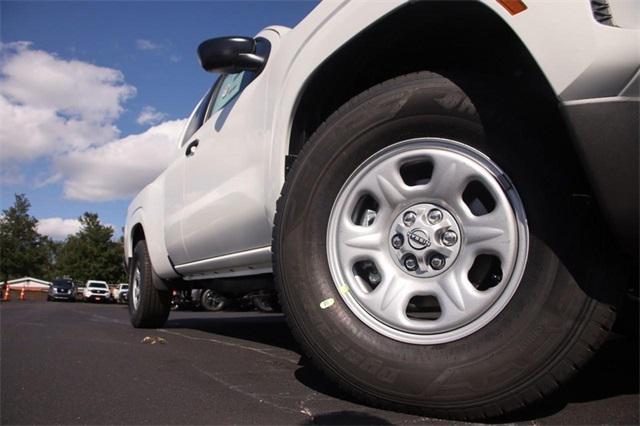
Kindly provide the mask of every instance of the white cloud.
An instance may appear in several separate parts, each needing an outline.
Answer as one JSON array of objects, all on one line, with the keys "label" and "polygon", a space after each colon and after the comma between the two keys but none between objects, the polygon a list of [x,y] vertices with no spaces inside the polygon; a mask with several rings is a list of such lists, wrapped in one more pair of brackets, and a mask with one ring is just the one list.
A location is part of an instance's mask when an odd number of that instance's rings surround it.
[{"label": "white cloud", "polygon": [[118,70],[99,66],[76,60],[64,60],[41,50],[35,50],[29,42],[0,43],[0,142],[0,160],[4,163],[14,160],[27,161],[49,155],[101,145],[119,136],[119,131],[113,123],[123,111],[123,103],[136,93],[135,87],[125,84],[123,74]]},{"label": "white cloud", "polygon": [[33,186],[36,188],[40,188],[56,183],[62,179],[62,175],[59,173],[52,173],[54,174],[42,175],[42,174],[36,177],[33,182]]},{"label": "white cloud", "polygon": [[136,41],[136,48],[140,50],[158,50],[162,48],[162,46],[149,40],[145,39],[139,39],[137,40]]},{"label": "white cloud", "polygon": [[124,77],[121,71],[115,69],[97,66],[83,61],[60,59],[49,53],[39,50],[33,50],[29,44],[21,43],[11,43],[3,45],[2,78],[0,82],[0,92],[14,103],[25,105],[40,109],[53,110],[63,115],[89,121],[102,122],[117,118],[123,110],[121,103],[135,94],[135,88],[124,83]]},{"label": "white cloud", "polygon": [[13,160],[30,161],[47,155],[61,153],[75,149],[80,149],[93,145],[100,145],[119,136],[119,130],[111,123],[99,123],[78,119],[67,119],[57,114],[55,110],[34,107],[29,105],[13,104],[0,93],[0,146],[0,161],[7,162]]},{"label": "white cloud", "polygon": [[181,56],[173,52],[173,43],[166,40],[162,42],[159,42],[146,39],[137,39],[135,42],[135,46],[137,50],[149,52],[164,57],[170,62],[175,64],[181,61]]},{"label": "white cloud", "polygon": [[[66,219],[58,217],[51,217],[38,220],[37,229],[40,234],[45,235],[56,241],[61,241],[66,239],[70,235],[77,233],[81,228],[81,222],[77,219]],[[114,225],[107,223],[102,225],[112,228],[115,231]]]},{"label": "white cloud", "polygon": [[[76,60],[65,60],[46,52],[34,49],[27,41],[0,45],[0,184],[18,184],[25,180],[19,165],[41,158],[50,160],[51,168],[28,178],[33,186],[40,187],[61,181],[66,198],[90,201],[105,201],[132,196],[153,179],[166,167],[177,149],[177,138],[187,120],[175,120],[157,124],[167,116],[150,106],[144,107],[138,118],[139,123],[154,126],[142,133],[121,137],[115,122],[122,112],[124,102],[135,94],[135,88],[125,83],[123,74],[119,71]],[[55,236],[66,233],[53,229],[71,229],[74,220],[51,218],[42,221],[43,229]]]},{"label": "white cloud", "polygon": [[70,153],[55,160],[55,169],[64,176],[64,193],[67,198],[92,201],[102,201],[125,198],[132,196],[158,176],[167,166],[169,162],[175,155],[177,148],[177,139],[186,122],[186,119],[165,122],[150,128],[143,133],[131,135],[100,146]]},{"label": "white cloud", "polygon": [[138,124],[143,125],[154,125],[159,123],[166,119],[167,114],[157,111],[154,107],[150,106],[144,106],[136,120]]},{"label": "white cloud", "polygon": [[79,220],[75,219],[65,219],[58,217],[52,217],[38,220],[37,229],[40,234],[48,236],[55,240],[62,240],[66,239],[68,235],[74,234],[78,232],[81,226]]}]

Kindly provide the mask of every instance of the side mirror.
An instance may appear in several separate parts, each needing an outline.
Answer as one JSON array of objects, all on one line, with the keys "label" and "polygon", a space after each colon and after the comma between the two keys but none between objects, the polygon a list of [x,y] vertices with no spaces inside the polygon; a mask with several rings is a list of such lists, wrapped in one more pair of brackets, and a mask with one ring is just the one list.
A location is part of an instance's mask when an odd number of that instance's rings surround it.
[{"label": "side mirror", "polygon": [[260,69],[264,64],[265,58],[256,54],[256,43],[253,38],[243,37],[221,37],[207,40],[201,43],[197,50],[201,65],[204,70],[211,72],[219,72],[232,74],[244,71],[255,71]]}]

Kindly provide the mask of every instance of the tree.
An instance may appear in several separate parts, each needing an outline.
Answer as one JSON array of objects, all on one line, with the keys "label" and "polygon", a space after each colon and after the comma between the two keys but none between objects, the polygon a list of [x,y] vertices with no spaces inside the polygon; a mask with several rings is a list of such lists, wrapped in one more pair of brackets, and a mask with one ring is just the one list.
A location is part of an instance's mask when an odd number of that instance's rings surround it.
[{"label": "tree", "polygon": [[15,194],[15,200],[14,205],[4,210],[0,222],[0,274],[5,280],[27,276],[41,277],[42,273],[49,268],[48,262],[49,258],[47,251],[48,238],[39,234],[37,230],[37,219],[28,213],[31,205],[25,194]]},{"label": "tree", "polygon": [[114,229],[101,223],[96,213],[85,212],[79,219],[81,227],[77,233],[68,237],[65,244],[59,248],[57,255],[57,268],[58,272],[79,281],[85,281],[89,279],[104,280],[110,282],[121,282],[125,279],[122,264],[122,245],[112,240]]},{"label": "tree", "polygon": [[52,281],[56,278],[61,278],[64,274],[60,273],[58,269],[57,260],[58,254],[64,245],[65,243],[62,241],[57,241],[47,238],[44,244],[48,259],[44,269],[42,278],[48,281]]}]

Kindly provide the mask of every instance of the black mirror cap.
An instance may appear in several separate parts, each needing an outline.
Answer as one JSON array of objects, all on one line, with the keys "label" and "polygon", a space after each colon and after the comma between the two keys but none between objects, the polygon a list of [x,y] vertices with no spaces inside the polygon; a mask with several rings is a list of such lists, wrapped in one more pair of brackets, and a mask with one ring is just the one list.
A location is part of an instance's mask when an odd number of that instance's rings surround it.
[{"label": "black mirror cap", "polygon": [[197,50],[201,65],[205,71],[225,73],[232,74],[244,71],[258,71],[264,66],[265,58],[255,54],[256,47],[256,43],[253,38],[245,37],[221,37],[207,40],[201,43]]}]

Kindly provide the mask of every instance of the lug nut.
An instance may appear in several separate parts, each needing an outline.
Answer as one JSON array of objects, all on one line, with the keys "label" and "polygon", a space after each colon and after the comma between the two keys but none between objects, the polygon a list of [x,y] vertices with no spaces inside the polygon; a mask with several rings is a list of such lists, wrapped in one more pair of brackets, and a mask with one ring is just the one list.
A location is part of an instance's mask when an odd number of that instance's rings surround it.
[{"label": "lug nut", "polygon": [[414,255],[410,255],[405,258],[403,262],[406,269],[410,271],[414,271],[418,268],[418,264],[417,260]]},{"label": "lug nut", "polygon": [[446,262],[445,258],[441,255],[439,254],[435,254],[431,256],[429,263],[431,267],[435,270],[440,270],[445,267]]},{"label": "lug nut", "polygon": [[413,225],[415,223],[416,217],[415,213],[411,211],[408,212],[403,215],[403,222],[405,226],[409,227]]},{"label": "lug nut", "polygon": [[392,238],[391,242],[393,247],[396,249],[397,249],[401,248],[404,242],[404,239],[402,235],[400,234],[395,234]]},{"label": "lug nut", "polygon": [[441,240],[444,245],[449,247],[455,245],[458,239],[458,238],[457,234],[453,231],[451,230],[447,230],[449,231],[444,232],[441,238]]},{"label": "lug nut", "polygon": [[443,213],[438,209],[433,209],[428,212],[427,218],[430,224],[436,224],[440,222],[443,218]]}]

